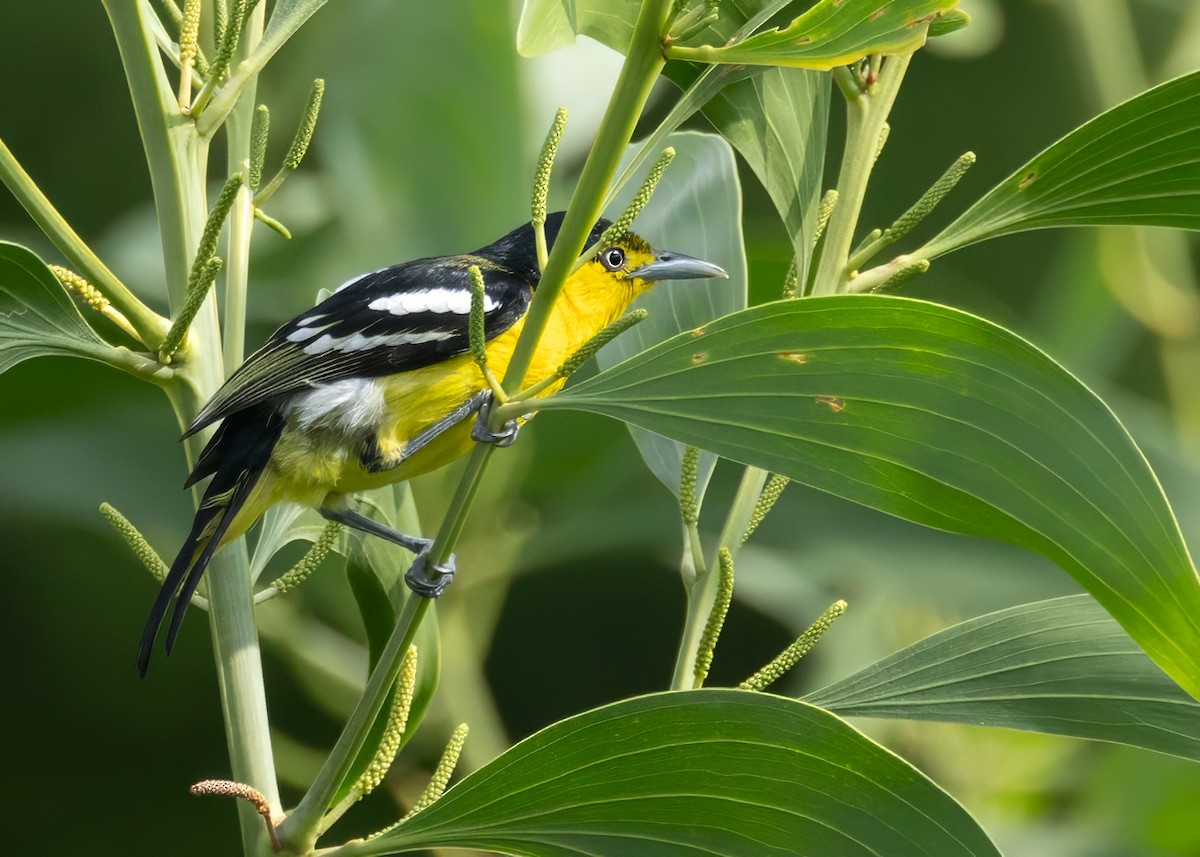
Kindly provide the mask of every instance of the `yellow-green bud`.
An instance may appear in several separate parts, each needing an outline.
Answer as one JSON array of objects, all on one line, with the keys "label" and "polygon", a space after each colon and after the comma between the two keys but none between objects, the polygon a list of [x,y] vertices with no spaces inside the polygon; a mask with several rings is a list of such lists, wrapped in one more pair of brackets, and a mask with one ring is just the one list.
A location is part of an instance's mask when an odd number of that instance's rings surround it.
[{"label": "yellow-green bud", "polygon": [[822,636],[845,611],[847,606],[845,600],[839,600],[832,605],[804,632],[778,656],[760,670],[738,686],[742,689],[760,691],[769,686],[784,675],[809,652]]},{"label": "yellow-green bud", "polygon": [[719,579],[718,590],[699,645],[694,670],[694,688],[702,687],[711,667],[717,643],[732,600],[734,581],[734,567],[732,555],[727,547],[721,547],[719,554]]}]

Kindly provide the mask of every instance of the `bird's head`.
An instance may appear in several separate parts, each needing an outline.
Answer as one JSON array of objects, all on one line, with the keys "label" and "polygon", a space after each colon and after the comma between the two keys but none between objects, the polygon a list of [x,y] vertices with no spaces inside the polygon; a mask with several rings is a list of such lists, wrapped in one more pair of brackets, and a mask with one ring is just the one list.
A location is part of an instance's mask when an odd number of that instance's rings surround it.
[{"label": "bird's head", "polygon": [[[728,278],[726,271],[717,265],[676,251],[656,249],[635,233],[627,232],[616,241],[601,247],[582,269],[590,274],[588,279],[598,284],[615,282],[636,296],[659,281],[720,277]],[[511,270],[526,277],[535,288],[539,275],[533,227],[526,224],[478,253],[500,261]],[[545,224],[547,246],[552,247],[561,227],[564,211],[549,214]],[[597,243],[611,224],[609,220],[601,219],[595,224],[584,245],[589,247]]]}]

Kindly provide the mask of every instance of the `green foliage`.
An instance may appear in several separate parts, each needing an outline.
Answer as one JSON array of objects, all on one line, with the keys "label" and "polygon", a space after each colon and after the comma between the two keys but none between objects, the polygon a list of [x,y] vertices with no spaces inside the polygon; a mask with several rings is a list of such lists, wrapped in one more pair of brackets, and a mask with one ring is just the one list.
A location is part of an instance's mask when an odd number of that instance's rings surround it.
[{"label": "green foliage", "polygon": [[1200,695],[1200,583],[1170,509],[1143,456],[1115,417],[1087,388],[1027,342],[997,326],[950,308],[898,298],[846,296],[767,304],[727,316],[707,326],[701,335],[683,333],[541,404],[544,409],[575,408],[608,415],[912,521],[948,531],[1003,539],[1046,555],[1088,588],[1167,672],[1194,695]]},{"label": "green foliage", "polygon": [[639,697],[564,720],[530,737],[461,782],[430,807],[380,837],[338,850],[339,857],[364,857],[443,847],[466,847],[517,854],[573,855],[629,853],[663,855],[695,850],[718,855],[784,854],[797,855],[859,854],[920,855],[995,855],[999,853],[963,808],[920,773],[840,720],[818,708],[768,695],[734,691],[699,691]]},{"label": "green foliage", "polygon": [[[569,464],[480,447],[461,470],[363,497],[369,515],[408,533],[422,532],[416,508],[442,522],[427,559],[436,565],[457,548],[463,570],[443,613],[448,667],[433,709],[443,655],[434,612],[403,583],[410,556],[391,545],[339,535],[313,512],[281,506],[267,512],[251,559],[240,543],[218,553],[205,591],[233,778],[217,788],[255,801],[240,809],[246,857],[265,857],[279,838],[289,851],[349,856],[459,846],[526,854],[788,853],[997,854],[972,817],[927,778],[840,719],[853,715],[983,723],[1109,741],[1199,760],[1195,694],[1200,693],[1200,582],[1158,481],[1120,421],[1070,373],[1014,333],[961,310],[905,299],[828,294],[905,287],[940,254],[998,235],[1063,224],[1198,226],[1196,72],[1148,91],[1073,131],[1002,183],[925,246],[862,272],[861,265],[922,222],[970,164],[966,156],[888,230],[860,228],[882,183],[872,181],[895,99],[916,48],[969,22],[953,0],[686,0],[526,0],[517,37],[522,53],[545,53],[586,35],[626,55],[621,76],[586,159],[553,251],[537,246],[542,277],[513,362],[519,376],[597,212],[638,214],[634,228],[655,244],[720,262],[732,279],[661,285],[563,367],[573,373],[600,345],[601,372],[546,400],[494,407],[493,422],[534,409],[595,411],[624,420],[652,473],[681,497],[686,612],[671,687],[721,680],[720,648],[735,646],[747,605],[775,615],[795,636],[798,621],[844,593],[857,607],[805,665],[833,682],[799,702],[752,692],[704,691],[639,697],[559,721],[511,748],[487,679],[501,670],[543,724],[551,700],[522,681],[557,685],[547,633],[565,607],[557,602],[525,624],[536,642],[518,657],[488,656],[501,607],[545,586],[509,591],[515,574],[557,561],[574,569],[634,546],[655,557],[680,526],[655,514],[674,507],[612,462],[629,444],[593,444],[603,429],[569,430]],[[377,10],[341,3],[322,31],[274,61],[292,70],[269,95],[329,70],[330,109],[303,170],[281,187],[309,148],[324,83],[316,81],[282,169],[252,199],[267,152],[267,108],[257,104],[260,73],[326,0],[208,0],[176,6],[106,2],[150,167],[158,235],[113,229],[97,247],[174,311],[173,326],[137,298],[77,234],[0,142],[0,178],[79,275],[0,242],[0,372],[36,355],[89,356],[161,385],[184,426],[242,357],[246,315],[272,323],[307,304],[313,286],[403,258],[468,248],[521,218],[529,156],[522,117],[547,116],[554,106],[525,104],[504,18],[435,5],[402,13],[401,47]],[[902,623],[918,589],[846,560],[869,542],[896,579],[937,553],[888,548],[889,523],[785,487],[790,479],[930,527],[1005,540],[1054,560],[1093,594],[993,612],[949,628],[838,680],[883,629]],[[113,475],[102,467],[148,421],[133,405],[118,423],[96,418],[88,376],[53,405],[73,429],[0,429],[17,454],[41,442],[61,469],[0,501],[20,524],[38,508],[93,507],[110,490],[158,507],[164,466]],[[1032,557],[970,565],[984,550],[961,539],[930,603],[954,612],[956,588],[1054,586]],[[414,811],[371,839],[347,839],[333,824],[384,777],[429,710],[435,712],[386,789]],[[257,633],[280,652],[321,717],[321,729],[296,727],[296,705],[268,707]],[[783,229],[764,229],[763,208],[745,212],[759,294],[800,298],[746,310],[748,271],[736,153],[763,187]],[[897,121],[892,149],[908,138],[904,170],[930,177],[967,143],[937,153],[939,125],[917,133]],[[758,690],[783,677],[845,607],[841,600],[744,686]],[[619,653],[643,628],[625,615],[605,635],[604,657],[634,681],[649,675],[652,652]],[[579,159],[565,156],[549,175],[566,117],[560,110],[534,179],[533,220]],[[299,241],[280,252],[269,235],[251,250],[253,218],[288,232],[255,206],[276,192]],[[649,577],[619,583],[622,610],[675,618],[652,598]],[[831,101],[848,111],[840,172],[825,175]],[[156,543],[178,523],[172,511],[133,508],[119,499]],[[314,543],[292,573],[253,590],[291,542]],[[704,501],[717,456],[748,464],[733,495],[723,483]],[[1187,261],[1185,252],[1121,278],[1153,288]],[[117,512],[109,516],[153,572],[164,567],[142,536]],[[1177,313],[1168,355],[1187,351],[1200,309]],[[613,695],[582,657],[571,666],[591,703]],[[631,184],[665,148],[679,154],[656,188]],[[162,245],[165,280],[118,249]],[[224,316],[209,299],[225,215]],[[675,101],[644,111],[660,73],[682,88]],[[295,737],[327,734],[329,716],[346,725],[329,752]],[[456,730],[432,777],[413,769],[434,760],[451,724],[472,720]],[[330,548],[345,557],[344,573],[312,573]],[[718,135],[677,130],[701,110]],[[763,572],[804,591],[803,602],[781,597]],[[214,151],[230,175],[211,215],[205,202],[222,175]],[[783,546],[737,553],[752,533]],[[460,751],[472,773],[446,792]],[[304,790],[295,808],[280,800],[281,782]],[[538,420],[534,439],[556,438],[554,417]],[[1196,396],[1174,390],[1182,426]],[[805,552],[818,540],[838,542],[846,553]],[[153,721],[194,732],[177,711]],[[121,603],[110,588],[78,602]],[[981,113],[958,98],[954,121]],[[929,157],[912,158],[914,135]]]},{"label": "green foliage", "polygon": [[1055,226],[1144,225],[1200,229],[1200,111],[1200,72],[1194,72],[1153,88],[1104,113],[1071,132],[1014,172],[941,232],[923,250],[930,258],[977,241],[1024,230]]},{"label": "green foliage", "polygon": [[86,323],[69,295],[43,261],[30,251],[18,245],[0,241],[0,373],[32,357],[52,355],[78,356],[107,361],[111,350]]},{"label": "green foliage", "polygon": [[702,62],[783,66],[825,70],[848,65],[864,56],[909,54],[924,45],[928,28],[937,18],[957,5],[958,0],[821,0],[786,26],[762,32],[730,45],[668,48],[668,57]]},{"label": "green foliage", "polygon": [[929,637],[805,697],[807,701],[840,715],[951,721],[1029,730],[1133,745],[1200,761],[1200,704],[1164,675],[1092,598],[1081,595],[1017,606],[966,621]]}]

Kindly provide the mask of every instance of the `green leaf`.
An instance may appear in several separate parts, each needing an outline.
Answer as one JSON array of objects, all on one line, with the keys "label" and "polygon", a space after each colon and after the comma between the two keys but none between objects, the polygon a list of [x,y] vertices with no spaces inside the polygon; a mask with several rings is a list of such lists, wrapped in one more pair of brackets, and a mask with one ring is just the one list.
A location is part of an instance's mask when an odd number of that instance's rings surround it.
[{"label": "green leaf", "polygon": [[746,80],[735,82],[716,95],[703,110],[704,114],[737,149],[769,194],[784,224],[800,266],[800,282],[805,282],[813,243],[817,209],[819,204],[827,134],[831,81],[828,74],[795,69],[771,68]]},{"label": "green leaf", "polygon": [[329,0],[276,0],[262,35],[254,50],[255,54],[261,54],[267,57],[273,56],[317,11],[326,4]]},{"label": "green leaf", "polygon": [[0,373],[30,358],[53,355],[79,356],[107,362],[114,349],[102,341],[84,321],[73,301],[54,275],[37,255],[20,245],[0,241]]},{"label": "green leaf", "polygon": [[[647,208],[639,216],[633,228],[658,247],[676,250],[721,264],[731,276],[729,280],[711,279],[661,283],[638,299],[634,306],[649,310],[649,317],[602,349],[596,357],[601,368],[607,368],[676,334],[698,326],[746,306],[746,260],[741,228],[741,193],[734,154],[728,143],[717,135],[683,131],[669,136],[662,144],[676,149],[676,157],[663,175]],[[631,433],[648,468],[673,492],[678,493],[684,445],[631,425]],[[698,492],[701,497],[717,458],[704,453],[699,467]],[[619,214],[638,189],[631,183],[605,214],[611,218]],[[630,161],[639,147],[630,146],[621,167]]]},{"label": "green leaf", "polygon": [[1147,91],[1111,109],[1066,135],[1000,183],[919,251],[927,259],[988,238],[1033,229],[1062,226],[1109,225],[1145,225],[1200,229],[1200,72],[1193,72]]},{"label": "green leaf", "polygon": [[577,34],[586,35],[623,54],[628,46],[642,0],[525,0],[517,30],[517,50],[522,56],[533,57],[559,50],[573,44]]},{"label": "green leaf", "polygon": [[711,323],[703,335],[683,334],[540,403],[542,409],[571,408],[608,415],[896,516],[939,529],[1008,541],[1047,556],[1087,588],[1166,672],[1194,696],[1200,696],[1200,582],[1162,490],[1140,451],[1109,409],[1081,383],[1035,347],[1003,328],[958,310],[914,300],[876,296],[835,296],[757,306]]},{"label": "green leaf", "polygon": [[[392,632],[403,601],[411,595],[403,579],[404,573],[411,564],[412,556],[399,547],[375,537],[354,533],[347,551],[346,574],[363,620],[367,637],[370,667],[374,667]],[[414,642],[418,652],[416,684],[406,728],[401,743],[402,748],[415,733],[429,707],[440,676],[441,656],[435,605],[431,605],[417,630]],[[415,514],[408,483],[367,491],[361,496],[368,507],[364,512],[377,521],[405,531],[417,532]],[[343,799],[371,762],[386,729],[389,706],[385,705],[330,805],[335,805]]]},{"label": "green leaf", "polygon": [[930,24],[957,5],[958,0],[822,0],[786,26],[762,32],[731,44],[668,47],[667,57],[712,63],[785,66],[823,70],[844,66],[869,55],[892,55],[913,53],[924,44]]},{"label": "green leaf", "polygon": [[292,503],[280,503],[273,506],[264,514],[250,562],[251,580],[257,581],[272,558],[288,544],[294,541],[316,542],[328,522],[315,510]]},{"label": "green leaf", "polygon": [[697,854],[760,857],[764,855],[876,855],[995,855],[999,853],[968,813],[933,782],[838,718],[812,706],[768,695],[724,689],[653,695],[620,702],[561,721],[528,738],[466,778],[434,804],[380,837],[344,848],[345,857],[399,853],[424,848],[463,847],[542,857]]},{"label": "green leaf", "polygon": [[1118,625],[1090,596],[1080,595],[1022,605],[976,618],[939,632],[803,699],[840,715],[947,721],[1030,730],[1126,744],[1200,761],[1200,705],[1151,662]]}]

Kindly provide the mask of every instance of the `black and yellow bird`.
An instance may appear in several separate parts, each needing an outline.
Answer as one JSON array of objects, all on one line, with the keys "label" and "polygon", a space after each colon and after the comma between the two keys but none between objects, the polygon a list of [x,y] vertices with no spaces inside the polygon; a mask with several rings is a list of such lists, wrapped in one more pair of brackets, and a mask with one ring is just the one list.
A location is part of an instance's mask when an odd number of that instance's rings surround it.
[{"label": "black and yellow bird", "polygon": [[[352,509],[348,495],[407,479],[436,468],[468,452],[474,440],[510,443],[516,423],[493,435],[473,416],[487,407],[491,393],[481,370],[469,352],[470,266],[477,266],[483,275],[486,350],[489,367],[501,376],[509,362],[539,279],[533,226],[526,224],[471,254],[422,259],[368,273],[347,282],[321,303],[283,325],[239,367],[196,417],[184,437],[221,422],[199,457],[185,487],[211,476],[190,532],[166,576],[144,630],[136,663],[144,676],[158,631],[172,602],[176,602],[165,645],[169,654],[192,596],[214,552],[243,534],[269,507],[286,500],[315,508],[326,518],[391,541],[420,554],[430,542],[399,533]],[[628,232],[572,273],[555,303],[526,377],[534,381],[547,377],[569,356],[624,313],[635,297],[660,280],[727,276],[719,266],[679,253],[653,250],[642,238]],[[454,572],[450,564],[408,576],[409,585],[427,596],[438,596]],[[544,226],[551,245],[562,223],[562,212],[551,215]],[[600,220],[588,238],[588,247],[598,241],[609,224]]]}]

